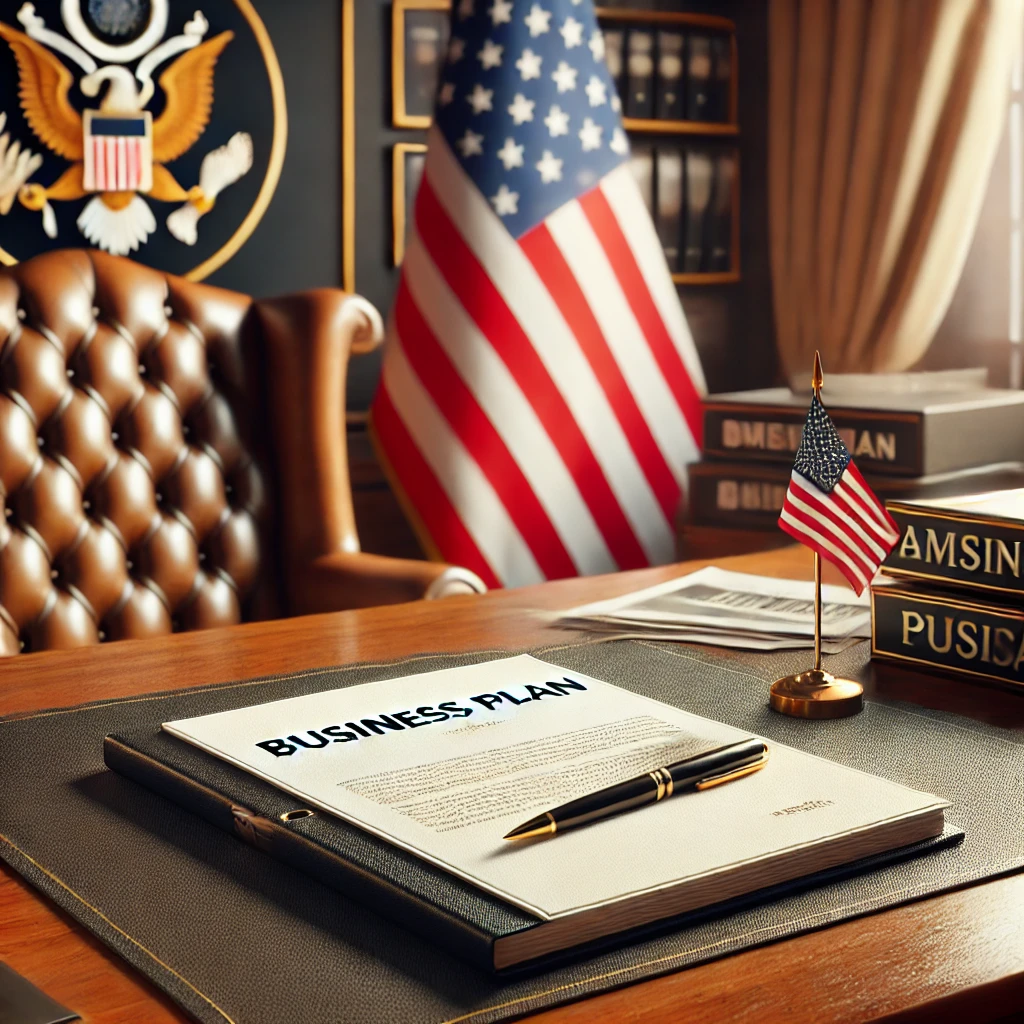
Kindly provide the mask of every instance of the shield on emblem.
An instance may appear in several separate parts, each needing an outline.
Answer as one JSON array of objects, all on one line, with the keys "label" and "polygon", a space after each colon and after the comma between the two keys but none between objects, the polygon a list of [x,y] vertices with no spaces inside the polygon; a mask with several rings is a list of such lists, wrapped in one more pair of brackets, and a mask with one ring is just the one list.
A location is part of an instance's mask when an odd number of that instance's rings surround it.
[{"label": "shield on emblem", "polygon": [[84,139],[84,187],[87,191],[102,192],[129,191],[147,193],[152,187],[152,118],[149,112],[134,114],[116,115],[98,111],[85,111],[83,117]]}]

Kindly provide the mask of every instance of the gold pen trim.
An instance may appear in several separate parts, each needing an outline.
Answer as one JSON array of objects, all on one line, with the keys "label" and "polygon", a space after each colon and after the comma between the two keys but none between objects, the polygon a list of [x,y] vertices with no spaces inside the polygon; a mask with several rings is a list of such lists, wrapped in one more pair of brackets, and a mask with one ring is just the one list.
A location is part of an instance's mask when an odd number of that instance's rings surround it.
[{"label": "gold pen trim", "polygon": [[648,773],[649,777],[655,782],[657,789],[655,800],[658,802],[664,798],[666,788],[661,776],[661,769],[656,770]]},{"label": "gold pen trim", "polygon": [[762,769],[769,759],[769,750],[766,745],[760,760],[734,770],[704,779],[695,784],[695,790],[702,791],[729,782],[754,773]]}]

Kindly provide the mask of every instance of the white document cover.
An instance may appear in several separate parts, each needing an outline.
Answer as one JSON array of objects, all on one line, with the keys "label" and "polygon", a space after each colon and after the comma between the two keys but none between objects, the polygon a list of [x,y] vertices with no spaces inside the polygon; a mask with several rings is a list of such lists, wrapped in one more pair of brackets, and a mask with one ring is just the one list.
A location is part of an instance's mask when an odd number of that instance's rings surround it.
[{"label": "white document cover", "polygon": [[544,840],[512,844],[501,837],[524,820],[575,797],[712,748],[747,738],[748,733],[524,655],[491,662],[350,687],[164,724],[162,729],[266,780],[318,809],[338,816],[417,855],[546,921],[761,861],[769,885],[771,857],[945,806],[940,799],[772,742],[768,766],[754,775],[703,792],[684,794]]}]

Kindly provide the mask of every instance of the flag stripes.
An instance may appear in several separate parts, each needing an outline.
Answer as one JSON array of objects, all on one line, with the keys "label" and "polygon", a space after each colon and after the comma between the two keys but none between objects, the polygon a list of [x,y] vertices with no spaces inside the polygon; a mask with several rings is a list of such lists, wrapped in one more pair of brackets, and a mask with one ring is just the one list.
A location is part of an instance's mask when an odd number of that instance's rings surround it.
[{"label": "flag stripes", "polygon": [[[656,262],[634,248],[650,244],[650,236],[619,223],[620,211],[645,210],[632,179],[616,171],[515,239],[465,173],[436,127],[431,130],[427,162],[416,203],[399,293],[388,329],[382,383],[371,414],[375,436],[403,492],[441,556],[476,571],[488,584],[518,585],[567,575],[628,568],[671,559],[674,547],[673,519],[685,480],[685,464],[698,455],[703,376],[659,248]],[[669,293],[676,309],[663,313]]]},{"label": "flag stripes", "polygon": [[[659,459],[664,462],[678,487],[685,481],[685,465],[697,454],[688,450],[689,429],[645,339],[638,344],[642,332],[614,269],[578,202],[570,202],[554,213],[545,224],[602,334],[612,360],[617,388],[623,388],[641,416],[644,430],[654,439]],[[626,419],[621,419],[623,429],[630,433],[632,445],[656,493],[661,494],[661,468],[644,460],[655,458],[639,445]],[[579,337],[576,323],[570,321],[570,326]],[[562,289],[552,287],[557,300]],[[612,378],[604,375],[605,383]]]},{"label": "flag stripes", "polygon": [[620,568],[634,568],[648,563],[644,551],[571,407],[522,325],[448,217],[434,191],[429,162],[415,203],[417,232],[427,246],[430,255],[470,316],[498,353],[539,416],[594,517],[607,544]]},{"label": "flag stripes", "polygon": [[605,252],[611,261],[642,332],[689,425],[691,435],[699,446],[702,433],[702,405],[694,384],[675,347],[656,307],[619,223],[602,189],[597,188],[581,198],[580,203]]},{"label": "flag stripes", "polygon": [[[433,338],[443,351],[437,358],[447,359],[461,382],[473,380],[472,397],[488,420],[493,444],[503,444],[547,513],[574,562],[569,574],[578,571],[592,573],[612,571],[616,565],[591,515],[542,422],[486,336],[480,332],[432,262],[417,233],[412,234],[407,250],[403,283],[431,332],[426,344]],[[457,402],[448,399],[443,391],[430,391],[451,423],[458,418]],[[496,431],[494,424],[515,423],[515,430]],[[492,448],[478,444],[475,449],[483,460]],[[463,433],[459,434],[468,447],[473,448]],[[536,540],[531,540],[531,548],[537,553]],[[401,337],[417,337],[406,332]]]},{"label": "flag stripes", "polygon": [[397,336],[416,338],[415,344],[401,347],[411,367],[468,452],[473,455],[546,577],[560,577],[574,574],[573,562],[519,465],[469,389],[454,368],[410,295],[407,281],[402,281],[396,301],[394,314]]},{"label": "flag stripes", "polygon": [[[437,549],[448,559],[447,550],[460,552],[457,562],[476,572],[478,567],[462,557],[465,550],[471,558],[476,552],[488,567],[485,573],[477,573],[485,580],[501,580],[514,571],[524,583],[539,582],[544,578],[530,551],[511,522],[506,510],[476,463],[452,432],[408,365],[401,344],[389,348],[382,371],[385,385],[391,396],[400,395],[402,420],[410,438],[414,438],[421,456],[447,497],[444,519],[445,530],[439,536],[435,530],[434,521],[420,502],[430,494],[409,495]],[[392,449],[386,446],[385,451],[404,487],[405,480],[399,462],[392,458]],[[460,520],[460,530],[450,529],[448,509]],[[430,479],[424,474],[419,481],[421,487],[429,487]],[[464,547],[467,537],[473,544]]]},{"label": "flag stripes", "polygon": [[415,506],[417,519],[421,520],[431,546],[441,550],[459,551],[459,563],[475,572],[489,588],[498,586],[499,582],[452,506],[446,492],[420,452],[405,424],[395,409],[385,382],[375,397],[372,419],[375,438],[389,455],[389,467],[394,478],[401,481],[401,491]]},{"label": "flag stripes", "polygon": [[85,183],[88,189],[98,191],[136,191],[141,187],[144,155],[143,150],[144,142],[142,138],[93,135],[90,139],[92,162],[92,178]]},{"label": "flag stripes", "polygon": [[[680,486],[657,444],[650,428],[610,348],[592,307],[563,251],[556,242],[549,224],[542,223],[521,239],[523,250],[541,276],[549,282],[552,296],[589,362],[668,521],[672,521],[681,493]],[[577,206],[571,202],[563,210]]]},{"label": "flag stripes", "polygon": [[[699,398],[706,390],[702,367],[687,324],[675,285],[667,270],[660,240],[635,179],[627,165],[608,173],[601,183],[601,189],[613,212],[660,317],[685,368],[686,374]],[[693,434],[697,455],[702,441],[702,428]]]},{"label": "flag stripes", "polygon": [[[779,521],[780,527],[801,543],[807,544],[838,567],[857,593],[861,593],[899,537],[898,527],[868,487],[851,461],[831,493],[826,493],[794,469]],[[881,544],[869,536],[868,529],[876,534]]]},{"label": "flag stripes", "polygon": [[[578,446],[570,451],[565,463],[576,478],[571,451],[589,452],[611,490],[615,503],[629,524],[626,536],[619,541],[633,547],[632,558],[613,551],[620,569],[670,559],[675,540],[601,387],[547,286],[515,239],[498,223],[487,201],[472,184],[435,128],[431,132],[424,178],[503,302],[503,306],[518,324],[516,345],[527,342],[538,360],[536,378],[518,378],[525,394],[534,402],[538,386],[557,394],[557,402],[576,421],[573,430]],[[506,339],[488,335],[495,348]],[[460,296],[469,290],[466,284],[455,289]],[[594,515],[600,521],[592,500],[588,502]]]}]

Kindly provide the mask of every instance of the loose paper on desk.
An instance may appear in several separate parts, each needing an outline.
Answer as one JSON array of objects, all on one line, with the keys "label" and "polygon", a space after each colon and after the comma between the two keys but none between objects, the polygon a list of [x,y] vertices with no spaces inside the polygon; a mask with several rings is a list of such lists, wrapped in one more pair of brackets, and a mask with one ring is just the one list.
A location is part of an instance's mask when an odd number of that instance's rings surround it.
[{"label": "loose paper on desk", "polygon": [[[165,724],[163,729],[280,787],[310,806],[339,816],[545,920],[670,886],[682,879],[769,859],[771,854],[910,813],[921,806],[921,796],[908,789],[773,743],[770,766],[750,778],[698,794],[683,795],[537,843],[509,844],[501,837],[521,821],[570,799],[711,748],[748,738],[748,733],[691,714],[633,692],[523,655],[486,663],[343,688]],[[770,813],[816,800],[814,814]]]},{"label": "loose paper on desk", "polygon": [[[562,625],[621,636],[683,641],[754,650],[775,650],[814,646],[814,583],[772,578],[707,567],[682,577],[615,598],[571,609],[558,615],[555,621]],[[822,629],[824,653],[836,653],[870,635],[870,601],[867,593],[859,597],[845,586],[823,585]]]}]

